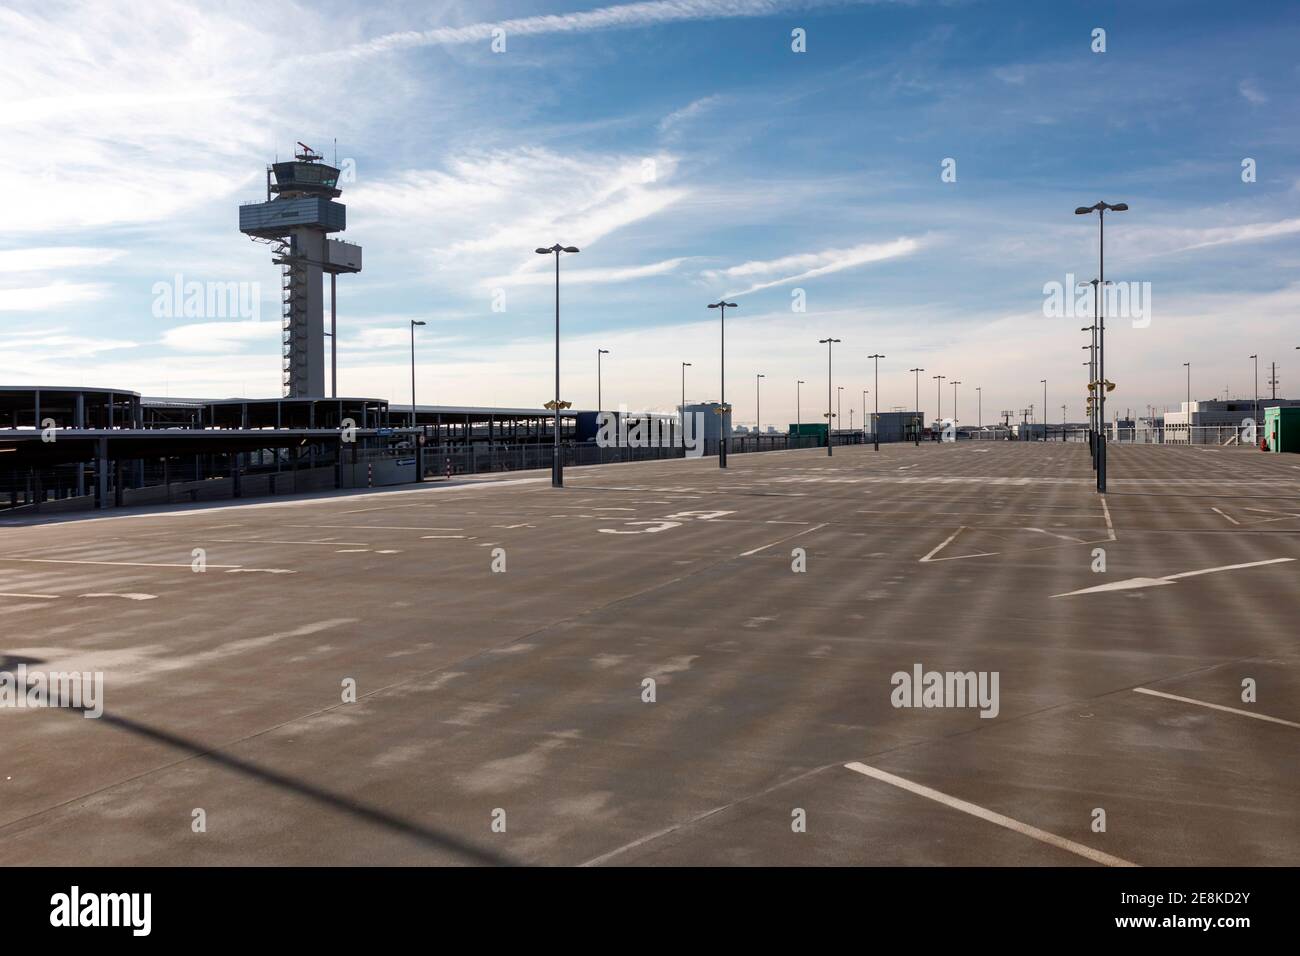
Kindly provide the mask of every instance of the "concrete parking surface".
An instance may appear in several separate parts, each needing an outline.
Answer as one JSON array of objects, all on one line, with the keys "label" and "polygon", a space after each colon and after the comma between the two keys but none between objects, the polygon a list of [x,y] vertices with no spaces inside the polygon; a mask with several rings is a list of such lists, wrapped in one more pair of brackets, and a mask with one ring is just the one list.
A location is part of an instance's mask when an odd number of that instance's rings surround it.
[{"label": "concrete parking surface", "polygon": [[[537,473],[380,492],[0,524],[0,670],[103,672],[104,716],[90,720],[69,709],[0,708],[0,864],[393,864],[1276,865],[1300,863],[1300,462],[1244,449],[1111,446],[1109,494],[1096,495],[1085,445],[975,442],[733,455],[722,472],[713,458],[571,469],[561,491]],[[896,706],[894,675],[919,670],[996,675],[997,706]]]}]

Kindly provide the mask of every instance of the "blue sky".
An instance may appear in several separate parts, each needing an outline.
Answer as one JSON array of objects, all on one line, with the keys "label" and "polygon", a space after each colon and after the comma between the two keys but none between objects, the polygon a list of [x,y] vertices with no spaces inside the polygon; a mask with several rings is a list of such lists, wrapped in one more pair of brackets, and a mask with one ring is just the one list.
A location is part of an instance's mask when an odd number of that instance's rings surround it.
[{"label": "blue sky", "polygon": [[[408,319],[428,320],[418,339],[420,401],[537,406],[550,395],[553,316],[548,264],[532,248],[559,240],[584,250],[563,262],[563,397],[594,406],[596,348],[606,347],[604,404],[667,409],[677,402],[683,360],[689,399],[718,398],[717,316],[704,306],[725,293],[741,304],[728,323],[728,394],[739,422],[753,421],[755,373],[763,372],[763,421],[794,421],[796,379],[805,379],[803,419],[821,415],[827,385],[822,337],[840,337],[833,384],[844,388],[844,425],[872,385],[868,354],[881,351],[880,408],[913,405],[913,366],[924,366],[922,407],[934,413],[936,373],[960,381],[958,419],[973,423],[977,385],[986,423],[1000,410],[1040,405],[1045,376],[1052,420],[1082,418],[1084,322],[1044,316],[1044,284],[1096,275],[1097,222],[1071,213],[1102,198],[1132,206],[1107,222],[1107,279],[1151,285],[1150,323],[1111,320],[1108,356],[1113,410],[1171,406],[1185,395],[1185,361],[1191,361],[1194,398],[1253,392],[1251,353],[1279,363],[1283,394],[1300,393],[1300,256],[1299,15],[1286,3],[787,3],[776,0],[682,0],[607,5],[548,2],[281,5],[148,3],[11,5],[0,9],[0,171],[7,186],[0,240],[0,382],[121,386],[150,394],[218,396],[279,394],[278,275],[266,249],[237,233],[237,204],[262,196],[265,165],[301,140],[356,166],[344,193],[351,240],[365,245],[365,272],[340,279],[340,393],[409,401]],[[257,283],[259,315],[156,316],[155,287],[183,281]],[[956,160],[956,182],[941,181],[943,160]],[[791,50],[794,29],[806,30],[806,53]],[[1106,30],[1106,52],[1092,52],[1094,28]],[[505,52],[492,51],[492,28],[505,29]],[[1245,158],[1255,160],[1256,182],[1241,181]],[[943,414],[951,415],[952,387],[943,385]]]}]

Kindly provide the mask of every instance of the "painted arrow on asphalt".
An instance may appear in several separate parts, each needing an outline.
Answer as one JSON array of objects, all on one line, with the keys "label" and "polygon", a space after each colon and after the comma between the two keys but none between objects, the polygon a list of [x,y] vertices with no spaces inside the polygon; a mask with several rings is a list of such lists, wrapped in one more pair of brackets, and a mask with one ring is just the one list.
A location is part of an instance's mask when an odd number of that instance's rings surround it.
[{"label": "painted arrow on asphalt", "polygon": [[1174,584],[1178,579],[1225,571],[1248,568],[1294,561],[1296,558],[1285,557],[1260,561],[1230,565],[1173,574],[1157,578],[1139,577],[1109,583],[1065,593],[1053,595],[1052,597],[1060,597],[1102,592],[1145,588]]}]

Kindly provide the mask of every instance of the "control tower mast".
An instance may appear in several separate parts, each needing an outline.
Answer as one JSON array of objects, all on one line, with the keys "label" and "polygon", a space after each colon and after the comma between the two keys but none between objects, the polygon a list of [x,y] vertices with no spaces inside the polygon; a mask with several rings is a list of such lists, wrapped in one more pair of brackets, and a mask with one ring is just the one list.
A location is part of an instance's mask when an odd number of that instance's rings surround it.
[{"label": "control tower mast", "polygon": [[[323,292],[322,275],[330,273],[332,290],[337,273],[361,271],[362,251],[359,245],[328,238],[328,234],[346,229],[346,206],[334,201],[342,192],[338,187],[339,169],[321,162],[322,157],[303,143],[292,162],[277,162],[267,167],[267,201],[240,206],[239,229],[256,241],[269,242],[273,248],[273,262],[282,266],[283,334],[283,384],[285,397],[325,397]],[[331,333],[335,352],[338,345],[332,321]]]}]

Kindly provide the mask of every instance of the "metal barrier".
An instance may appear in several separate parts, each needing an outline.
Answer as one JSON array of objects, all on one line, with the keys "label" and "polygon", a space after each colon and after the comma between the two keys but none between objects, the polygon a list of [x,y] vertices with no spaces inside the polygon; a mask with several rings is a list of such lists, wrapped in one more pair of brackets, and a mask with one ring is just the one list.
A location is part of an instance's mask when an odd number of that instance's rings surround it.
[{"label": "metal barrier", "polygon": [[1261,426],[1253,428],[1253,438],[1248,427],[1229,425],[1207,426],[1191,426],[1175,424],[1168,424],[1162,427],[1134,427],[1118,428],[1113,426],[1108,429],[1108,439],[1113,442],[1127,444],[1204,445],[1257,449],[1264,432]]}]

